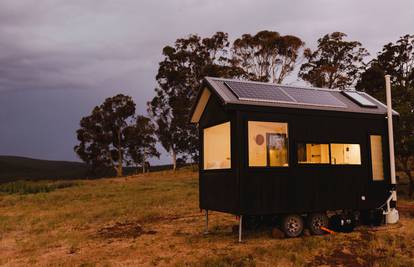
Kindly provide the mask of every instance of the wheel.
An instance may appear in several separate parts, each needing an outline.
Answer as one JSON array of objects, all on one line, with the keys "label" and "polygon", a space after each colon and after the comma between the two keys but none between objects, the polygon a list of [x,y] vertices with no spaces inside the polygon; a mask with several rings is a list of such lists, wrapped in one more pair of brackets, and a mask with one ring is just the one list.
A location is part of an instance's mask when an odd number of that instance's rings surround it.
[{"label": "wheel", "polygon": [[329,219],[327,215],[324,213],[313,213],[308,216],[307,221],[308,227],[310,232],[314,235],[321,235],[325,233],[326,232],[322,230],[321,227],[328,227],[329,223]]},{"label": "wheel", "polygon": [[296,237],[300,235],[303,231],[304,227],[304,223],[303,219],[300,215],[293,214],[289,215],[283,216],[281,228],[288,238],[289,237]]}]

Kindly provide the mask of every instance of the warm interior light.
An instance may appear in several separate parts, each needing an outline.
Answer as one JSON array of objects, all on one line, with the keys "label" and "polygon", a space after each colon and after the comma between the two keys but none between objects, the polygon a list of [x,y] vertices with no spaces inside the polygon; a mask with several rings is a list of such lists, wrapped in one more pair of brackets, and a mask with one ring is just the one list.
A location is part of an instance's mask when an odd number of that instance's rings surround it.
[{"label": "warm interior light", "polygon": [[334,164],[361,164],[361,160],[360,145],[358,144],[331,144],[331,163]]},{"label": "warm interior light", "polygon": [[249,166],[265,167],[266,166],[288,166],[288,140],[287,123],[251,121],[250,121],[248,123],[248,137],[249,159]]},{"label": "warm interior light", "polygon": [[379,181],[380,180],[384,180],[383,161],[382,141],[382,137],[379,135],[370,135],[371,152],[372,170],[373,180]]},{"label": "warm interior light", "polygon": [[298,151],[298,161],[299,163],[310,164],[329,164],[329,145],[327,144],[313,144],[309,143],[307,144],[299,143],[297,147]]},{"label": "warm interior light", "polygon": [[231,167],[231,156],[230,121],[222,124],[203,129],[203,137],[204,141],[203,148],[204,168],[205,170],[212,169],[225,169]]}]

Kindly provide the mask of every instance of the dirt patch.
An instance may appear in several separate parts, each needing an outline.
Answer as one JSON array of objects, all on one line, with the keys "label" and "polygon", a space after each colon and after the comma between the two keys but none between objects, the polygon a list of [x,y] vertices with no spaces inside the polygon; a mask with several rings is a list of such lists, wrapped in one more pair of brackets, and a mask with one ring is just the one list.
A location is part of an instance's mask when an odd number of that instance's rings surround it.
[{"label": "dirt patch", "polygon": [[165,216],[153,215],[149,215],[145,217],[138,221],[136,222],[142,224],[146,223],[150,223],[169,222],[185,219],[186,220],[193,220],[199,218],[197,217],[202,217],[205,215],[195,214],[184,214],[180,216]]},{"label": "dirt patch", "polygon": [[356,257],[353,254],[348,248],[345,248],[341,249],[337,249],[330,255],[329,256],[323,255],[316,256],[310,265],[311,266],[318,266],[322,265],[335,266],[344,266],[361,267],[366,266],[360,258]]},{"label": "dirt patch", "polygon": [[376,237],[369,230],[365,229],[361,229],[357,231],[361,234],[359,238],[353,238],[349,239],[350,243],[346,246],[339,248],[335,249],[330,255],[322,255],[316,256],[310,265],[313,266],[327,265],[330,266],[348,266],[357,267],[368,266],[372,266],[374,262],[380,258],[373,255],[365,255],[364,258],[358,257],[359,254],[355,249],[361,246],[367,246]]},{"label": "dirt patch", "polygon": [[156,234],[157,232],[152,230],[146,231],[144,231],[141,225],[135,222],[118,222],[113,225],[99,229],[97,233],[100,237],[109,238],[136,238],[144,234]]}]

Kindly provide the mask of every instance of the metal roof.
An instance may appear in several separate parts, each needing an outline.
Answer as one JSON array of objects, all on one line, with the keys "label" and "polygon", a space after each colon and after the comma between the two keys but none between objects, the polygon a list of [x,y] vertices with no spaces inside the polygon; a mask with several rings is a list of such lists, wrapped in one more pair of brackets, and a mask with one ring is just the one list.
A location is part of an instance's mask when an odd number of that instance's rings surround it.
[{"label": "metal roof", "polygon": [[[321,88],[295,86],[258,82],[227,79],[211,77],[206,77],[205,79],[210,90],[222,100],[224,104],[230,104],[254,106],[279,107],[285,108],[304,109],[334,111],[384,115],[387,111],[387,106],[364,92],[357,91],[354,89],[348,89],[344,90]],[[374,105],[366,106],[360,104],[361,99],[357,99],[351,100],[352,97],[346,96],[344,92],[357,92],[362,99]],[[394,116],[399,114],[395,111],[393,111]]]}]

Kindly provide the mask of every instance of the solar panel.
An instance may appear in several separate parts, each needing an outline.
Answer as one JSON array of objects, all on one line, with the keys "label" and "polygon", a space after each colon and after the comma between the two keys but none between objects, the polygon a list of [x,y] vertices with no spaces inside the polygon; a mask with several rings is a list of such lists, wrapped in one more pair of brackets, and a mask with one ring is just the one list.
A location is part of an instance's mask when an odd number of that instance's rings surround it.
[{"label": "solar panel", "polygon": [[270,84],[269,85],[265,84],[261,84],[257,83],[258,84],[240,82],[232,81],[226,81],[225,83],[235,94],[240,100],[252,100],[280,102],[295,102],[295,100],[290,97],[284,92],[278,88]]},{"label": "solar panel", "polygon": [[324,90],[310,89],[293,88],[289,87],[282,87],[286,92],[299,103],[316,105],[321,106],[344,107],[346,107],[346,105],[332,94],[332,92]]},{"label": "solar panel", "polygon": [[272,84],[239,82],[235,81],[226,81],[225,84],[237,96],[239,100],[257,101],[265,102],[284,103],[302,105],[327,106],[334,107],[347,107],[344,103],[335,97],[331,92],[313,89],[296,88],[276,85]]},{"label": "solar panel", "polygon": [[345,91],[342,93],[358,104],[363,107],[370,107],[374,108],[378,106],[377,105],[366,98],[362,95],[356,92],[352,91]]}]

